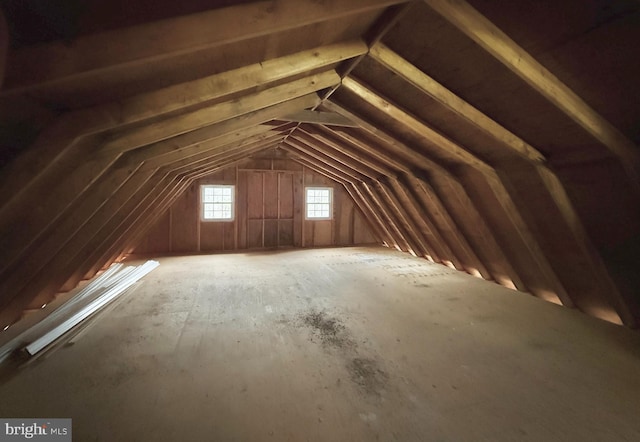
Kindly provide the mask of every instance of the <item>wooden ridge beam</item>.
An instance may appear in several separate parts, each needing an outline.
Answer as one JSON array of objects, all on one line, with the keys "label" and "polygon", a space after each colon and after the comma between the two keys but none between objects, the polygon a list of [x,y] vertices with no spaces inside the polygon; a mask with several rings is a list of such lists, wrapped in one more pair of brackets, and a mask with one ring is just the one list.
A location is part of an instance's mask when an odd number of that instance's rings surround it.
[{"label": "wooden ridge beam", "polygon": [[276,119],[285,112],[289,112],[293,109],[301,109],[311,106],[319,100],[316,94],[310,94],[248,113],[236,118],[214,123],[205,127],[165,140],[160,141],[131,151],[127,151],[127,155],[131,157],[137,157],[146,159],[179,152],[186,149],[196,148],[201,145],[213,143],[224,143],[228,140],[240,140],[268,130],[265,123]]},{"label": "wooden ridge beam", "polygon": [[304,110],[283,116],[281,119],[285,121],[312,124],[318,124],[332,126],[358,127],[358,125],[340,114],[332,112],[328,112],[308,110]]},{"label": "wooden ridge beam", "polygon": [[373,59],[411,84],[426,94],[437,102],[491,136],[508,149],[526,159],[535,162],[542,162],[546,160],[543,154],[520,138],[450,91],[442,85],[383,44],[379,43],[370,49],[369,56]]},{"label": "wooden ridge beam", "polygon": [[591,107],[573,91],[496,26],[464,0],[424,0],[426,4],[493,56],[568,116],[604,146],[618,156],[636,193],[640,193],[640,151],[637,146]]},{"label": "wooden ridge beam", "polygon": [[[407,2],[403,4],[393,5],[386,9],[367,32],[364,37],[368,47],[369,48],[382,40],[387,33],[391,30],[402,17],[411,7],[411,2]],[[342,68],[340,73],[343,78],[348,77],[363,59],[367,56],[364,54],[351,60]],[[337,85],[326,92],[322,98],[322,102],[327,101],[331,96],[341,85]]]}]

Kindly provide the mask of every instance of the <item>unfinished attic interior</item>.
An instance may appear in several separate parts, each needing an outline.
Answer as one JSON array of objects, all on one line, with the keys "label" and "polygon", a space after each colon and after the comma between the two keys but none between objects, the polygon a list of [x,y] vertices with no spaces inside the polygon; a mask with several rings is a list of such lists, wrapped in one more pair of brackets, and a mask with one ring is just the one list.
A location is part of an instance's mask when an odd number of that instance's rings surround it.
[{"label": "unfinished attic interior", "polygon": [[[92,1],[2,0],[0,22],[0,354],[2,363],[0,418],[72,418],[76,440],[640,440],[640,339],[637,330],[640,320],[640,5],[637,0],[454,0]],[[77,300],[129,264],[145,275],[91,317],[32,355],[35,331],[61,323],[85,300]]]}]

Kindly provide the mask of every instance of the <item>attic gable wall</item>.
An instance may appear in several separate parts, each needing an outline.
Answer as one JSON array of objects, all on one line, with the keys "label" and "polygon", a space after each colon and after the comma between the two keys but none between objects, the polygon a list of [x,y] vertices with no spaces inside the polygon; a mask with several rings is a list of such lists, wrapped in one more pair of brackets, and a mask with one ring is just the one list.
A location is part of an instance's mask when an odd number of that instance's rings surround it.
[{"label": "attic gable wall", "polygon": [[[133,254],[162,253],[191,253],[271,248],[344,246],[374,244],[380,244],[371,231],[366,220],[342,185],[291,160],[262,158],[245,160],[231,167],[201,178],[193,182],[162,216],[133,250]],[[224,222],[204,222],[200,220],[199,197],[200,186],[207,184],[226,184],[235,186],[236,192],[234,221]],[[331,221],[305,221],[304,208],[304,190],[305,186],[320,186],[333,188],[333,212]]]}]

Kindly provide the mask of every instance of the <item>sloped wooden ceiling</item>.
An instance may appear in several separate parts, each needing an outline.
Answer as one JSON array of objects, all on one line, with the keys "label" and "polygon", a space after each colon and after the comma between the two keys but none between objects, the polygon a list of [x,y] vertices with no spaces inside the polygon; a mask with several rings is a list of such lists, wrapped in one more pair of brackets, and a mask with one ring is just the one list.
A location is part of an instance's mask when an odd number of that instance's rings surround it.
[{"label": "sloped wooden ceiling", "polygon": [[431,0],[407,2],[387,0],[324,0],[136,2],[24,1],[4,2],[0,49],[2,170],[0,177],[0,329],[106,266],[135,244],[153,223],[193,180],[266,149],[278,148],[303,165],[342,184],[369,221],[380,242],[592,315],[635,327],[640,317],[637,265],[640,260],[640,84],[640,5],[634,0],[588,0],[495,2],[487,0]]}]

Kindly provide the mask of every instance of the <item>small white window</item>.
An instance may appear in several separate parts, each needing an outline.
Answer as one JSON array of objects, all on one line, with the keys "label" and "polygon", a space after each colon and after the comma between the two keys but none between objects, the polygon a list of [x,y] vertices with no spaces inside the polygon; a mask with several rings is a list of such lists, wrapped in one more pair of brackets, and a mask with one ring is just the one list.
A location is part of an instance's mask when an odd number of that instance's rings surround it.
[{"label": "small white window", "polygon": [[321,220],[327,220],[332,218],[332,188],[328,187],[307,187],[305,190],[306,219]]},{"label": "small white window", "polygon": [[234,200],[235,190],[233,185],[201,185],[201,217],[203,221],[230,221],[234,219]]}]

